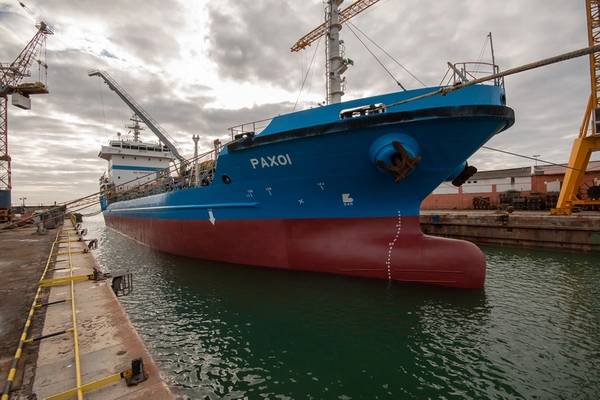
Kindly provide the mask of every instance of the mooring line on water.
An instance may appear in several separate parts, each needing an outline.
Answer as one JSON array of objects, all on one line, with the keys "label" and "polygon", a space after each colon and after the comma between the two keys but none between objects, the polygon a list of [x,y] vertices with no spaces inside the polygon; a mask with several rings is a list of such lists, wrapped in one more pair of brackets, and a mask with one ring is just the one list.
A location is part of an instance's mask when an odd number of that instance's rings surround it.
[{"label": "mooring line on water", "polygon": [[389,108],[405,104],[435,96],[439,95],[443,95],[485,82],[524,72],[576,58],[600,52],[600,44],[590,47],[584,48],[534,62],[480,78],[450,86],[440,88],[431,92],[385,105]]},{"label": "mooring line on water", "polygon": [[518,157],[543,163],[550,165],[572,170],[585,172],[585,171],[572,167],[567,164],[561,164],[545,160],[540,158],[524,155],[517,153],[491,147],[487,146],[481,146],[481,148],[487,150],[494,151]]}]

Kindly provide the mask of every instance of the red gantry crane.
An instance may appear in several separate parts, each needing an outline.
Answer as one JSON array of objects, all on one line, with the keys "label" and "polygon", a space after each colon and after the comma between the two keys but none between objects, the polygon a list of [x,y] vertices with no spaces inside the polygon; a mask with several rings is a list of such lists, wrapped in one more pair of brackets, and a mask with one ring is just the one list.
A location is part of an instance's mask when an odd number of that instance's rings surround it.
[{"label": "red gantry crane", "polygon": [[[13,105],[23,109],[30,109],[31,104],[30,95],[47,94],[48,90],[46,84],[41,80],[46,78],[47,65],[41,57],[34,57],[38,55],[44,56],[43,52],[47,35],[54,33],[44,21],[36,25],[37,32],[12,63],[0,64],[0,223],[8,220],[11,203],[11,160],[8,150],[8,95],[11,95]],[[30,68],[35,58],[39,67],[39,81],[23,83],[23,78],[31,76]]]}]

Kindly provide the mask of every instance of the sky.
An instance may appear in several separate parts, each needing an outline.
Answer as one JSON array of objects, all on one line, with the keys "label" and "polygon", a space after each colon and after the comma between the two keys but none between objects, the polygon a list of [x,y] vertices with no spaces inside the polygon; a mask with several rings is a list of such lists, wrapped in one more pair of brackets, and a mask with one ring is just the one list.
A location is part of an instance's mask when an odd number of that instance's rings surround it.
[{"label": "sky", "polygon": [[[323,21],[322,0],[203,0],[103,0],[23,0],[30,11],[21,8],[17,1],[0,0],[0,62],[11,62],[35,33],[34,18],[51,24],[56,33],[48,38],[46,49],[48,95],[32,96],[32,110],[24,111],[9,105],[9,152],[13,161],[13,203],[26,196],[28,205],[68,200],[96,192],[100,175],[106,170],[106,161],[97,157],[101,145],[116,137],[116,131],[125,134],[130,111],[100,79],[87,77],[88,70],[105,69],[169,132],[184,155],[193,154],[192,134],[200,135],[200,149],[209,149],[214,138],[227,138],[227,127],[292,111],[298,98],[297,110],[314,107],[324,99],[324,44],[294,54],[289,51],[294,42]],[[487,33],[492,31],[497,64],[505,69],[587,46],[585,0],[382,0],[352,20],[355,25],[428,86],[438,85],[447,68],[447,61],[490,61],[490,49],[484,46]],[[582,58],[506,78],[507,103],[517,113],[515,126],[490,140],[488,146],[556,162],[566,162],[589,96],[588,58]],[[355,61],[346,74],[346,100],[399,90],[396,84],[346,26],[341,31],[347,57]],[[469,162],[482,170],[532,165],[529,160],[482,149]],[[405,87],[411,89],[423,86],[367,40],[362,39]],[[30,80],[39,76],[35,62]],[[147,129],[143,139],[156,140]]]}]

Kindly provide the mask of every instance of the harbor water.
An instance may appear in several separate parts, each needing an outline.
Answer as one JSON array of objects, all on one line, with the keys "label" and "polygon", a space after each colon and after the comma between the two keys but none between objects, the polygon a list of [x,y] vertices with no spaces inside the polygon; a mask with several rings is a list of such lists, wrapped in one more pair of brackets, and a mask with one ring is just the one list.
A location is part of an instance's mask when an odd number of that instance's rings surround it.
[{"label": "harbor water", "polygon": [[104,226],[101,215],[84,220],[90,236],[99,238],[100,245],[95,254],[101,266],[109,272],[128,270],[134,274],[134,292],[121,300],[168,383],[179,397],[194,399],[274,398],[283,399],[485,398],[596,399],[600,389],[600,256],[589,254],[486,247],[488,270],[485,290],[472,291],[415,286],[321,274],[280,271],[200,261],[163,254],[143,246]]}]

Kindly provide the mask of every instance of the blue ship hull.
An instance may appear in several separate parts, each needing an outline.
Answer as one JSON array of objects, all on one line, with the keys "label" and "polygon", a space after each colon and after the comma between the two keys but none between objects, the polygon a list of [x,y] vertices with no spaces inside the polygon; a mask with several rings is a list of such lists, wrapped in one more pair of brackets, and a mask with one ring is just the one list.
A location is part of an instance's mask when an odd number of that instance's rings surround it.
[{"label": "blue ship hull", "polygon": [[[468,158],[493,136],[511,126],[515,120],[513,111],[505,106],[503,87],[477,85],[442,96],[437,96],[398,105],[389,105],[438,89],[432,88],[390,94],[346,102],[275,117],[263,132],[253,137],[245,137],[226,145],[219,155],[213,180],[210,185],[183,189],[103,205],[105,219],[108,225],[141,242],[165,252],[193,257],[251,265],[336,273],[367,277],[459,287],[482,287],[485,279],[485,260],[480,250],[470,243],[424,236],[419,228],[418,215],[421,201],[444,181],[459,174]],[[379,103],[388,105],[384,112],[340,119],[341,110]],[[398,148],[413,162],[400,177],[384,168],[398,160]]]}]

